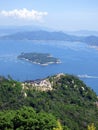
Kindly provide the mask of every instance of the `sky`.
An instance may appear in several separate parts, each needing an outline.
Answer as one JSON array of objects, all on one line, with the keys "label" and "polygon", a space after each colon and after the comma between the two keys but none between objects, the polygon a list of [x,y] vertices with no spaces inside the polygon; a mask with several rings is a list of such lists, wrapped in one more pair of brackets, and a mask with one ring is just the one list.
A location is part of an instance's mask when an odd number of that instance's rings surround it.
[{"label": "sky", "polygon": [[93,30],[98,31],[98,0],[0,0],[0,26],[10,26],[14,25],[17,26],[21,26],[28,25],[33,26],[35,25],[49,28],[63,31],[67,31],[84,30]]}]

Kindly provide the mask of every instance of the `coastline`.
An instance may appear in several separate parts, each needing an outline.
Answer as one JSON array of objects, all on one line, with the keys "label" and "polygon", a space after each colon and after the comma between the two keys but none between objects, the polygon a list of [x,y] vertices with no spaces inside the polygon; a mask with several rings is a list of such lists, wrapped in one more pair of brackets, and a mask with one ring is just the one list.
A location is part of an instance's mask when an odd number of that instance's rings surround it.
[{"label": "coastline", "polygon": [[43,64],[39,63],[41,62],[35,62],[34,60],[34,62],[28,59],[24,58],[17,58],[23,60],[30,62],[34,64],[37,64],[43,66],[47,66],[51,64],[60,64],[61,62],[62,61],[52,62],[47,62]]}]

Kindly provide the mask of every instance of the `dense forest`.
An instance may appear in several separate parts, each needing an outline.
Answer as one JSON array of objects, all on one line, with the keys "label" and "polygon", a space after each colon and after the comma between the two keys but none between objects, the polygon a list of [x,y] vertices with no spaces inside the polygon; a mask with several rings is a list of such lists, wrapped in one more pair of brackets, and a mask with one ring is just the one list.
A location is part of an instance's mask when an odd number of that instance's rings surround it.
[{"label": "dense forest", "polygon": [[45,65],[56,63],[60,63],[60,60],[56,58],[51,56],[50,54],[46,53],[38,53],[32,52],[34,53],[21,53],[17,58],[21,60],[23,60],[24,59],[29,61],[30,62],[38,64]]},{"label": "dense forest", "polygon": [[43,80],[48,80],[48,82],[50,82],[52,89],[47,91],[37,90],[36,87],[32,86],[30,82],[24,83],[18,82],[14,80],[9,76],[6,78],[1,76],[0,79],[0,129],[3,130],[88,130],[95,130],[95,126],[97,130],[98,128],[98,98],[95,92],[88,87],[80,80],[76,77],[72,75],[64,74],[60,74],[49,77]]}]

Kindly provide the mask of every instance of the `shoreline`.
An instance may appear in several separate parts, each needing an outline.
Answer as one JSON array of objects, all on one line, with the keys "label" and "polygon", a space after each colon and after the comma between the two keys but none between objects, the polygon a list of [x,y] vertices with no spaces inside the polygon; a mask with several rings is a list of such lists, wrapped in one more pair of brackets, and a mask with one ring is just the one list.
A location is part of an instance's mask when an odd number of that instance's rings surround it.
[{"label": "shoreline", "polygon": [[24,58],[19,58],[17,59],[24,60],[30,62],[34,64],[37,64],[43,66],[47,66],[51,64],[60,64],[61,62],[62,61],[52,62],[47,62],[43,64],[39,63],[41,62],[35,62],[34,60],[34,62],[28,59]]}]

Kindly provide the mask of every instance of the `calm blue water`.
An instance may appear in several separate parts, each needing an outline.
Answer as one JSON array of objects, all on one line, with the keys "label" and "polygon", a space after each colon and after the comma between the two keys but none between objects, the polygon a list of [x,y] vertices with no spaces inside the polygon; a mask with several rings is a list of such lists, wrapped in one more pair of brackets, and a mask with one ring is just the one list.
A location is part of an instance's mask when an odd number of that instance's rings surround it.
[{"label": "calm blue water", "polygon": [[[37,79],[47,77],[47,76],[63,72],[64,73],[66,73],[78,75],[85,75],[85,74],[89,77],[85,78],[82,78],[83,81],[94,90],[98,95],[98,50],[93,49],[88,47],[86,44],[82,43],[61,42],[53,41],[48,42],[46,41],[34,41],[9,41],[5,40],[7,41],[0,41],[0,75],[4,75],[5,76],[10,75],[15,79],[21,81],[33,79]],[[29,62],[18,60],[17,57],[21,52],[36,52],[49,53],[56,57],[60,59],[62,63],[60,64],[54,64],[47,66],[42,66],[34,64],[29,63]]]}]

